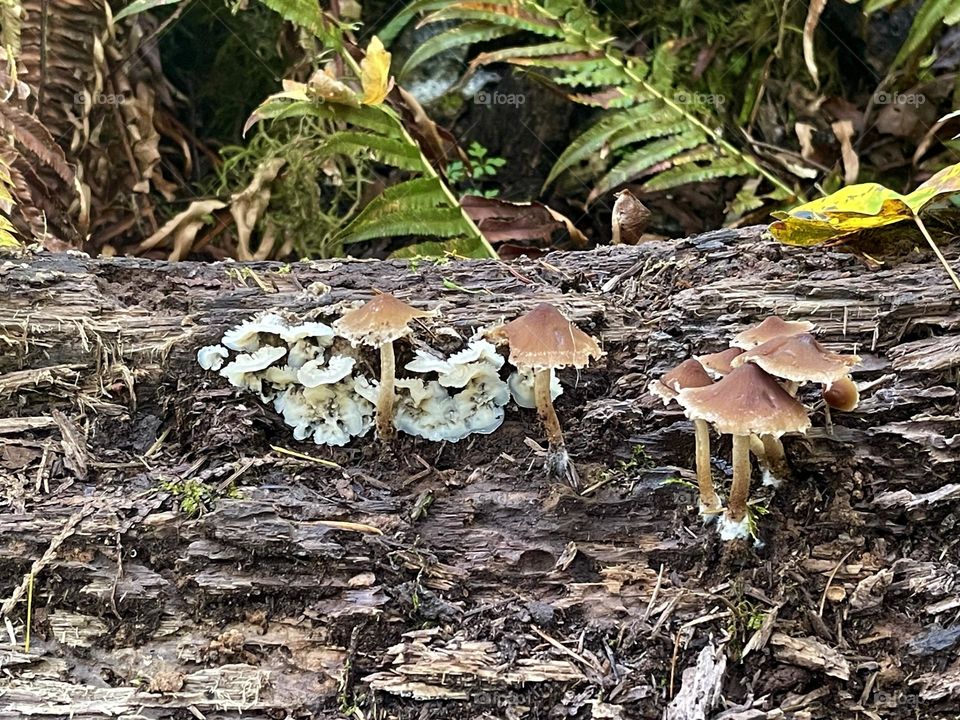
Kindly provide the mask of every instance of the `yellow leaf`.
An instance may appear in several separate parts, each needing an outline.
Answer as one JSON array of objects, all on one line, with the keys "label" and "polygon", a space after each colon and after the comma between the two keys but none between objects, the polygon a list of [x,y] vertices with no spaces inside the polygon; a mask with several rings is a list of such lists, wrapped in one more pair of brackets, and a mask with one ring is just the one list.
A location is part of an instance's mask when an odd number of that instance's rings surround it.
[{"label": "yellow leaf", "polygon": [[378,37],[374,36],[367,48],[366,54],[361,63],[361,80],[363,91],[362,103],[368,105],[377,105],[382,103],[392,88],[392,81],[389,76],[390,72],[391,53],[387,52]]},{"label": "yellow leaf", "polygon": [[914,222],[956,285],[960,290],[960,280],[945,259],[920,218],[923,209],[932,202],[945,196],[960,193],[960,163],[943,169],[908,195],[902,195],[876,183],[867,183],[848,186],[830,195],[799,206],[787,212],[773,213],[777,220],[769,228],[771,235],[777,240],[786,244],[802,246],[815,246],[823,243],[843,241],[864,231],[880,228],[904,221]]},{"label": "yellow leaf", "polygon": [[773,213],[778,220],[769,227],[775,239],[786,244],[808,246],[839,240],[862,231],[881,227],[904,221],[912,221],[929,203],[943,196],[960,192],[960,163],[939,172],[908,195],[903,195],[876,183],[866,183],[847,186],[830,195],[799,206],[787,212]]}]

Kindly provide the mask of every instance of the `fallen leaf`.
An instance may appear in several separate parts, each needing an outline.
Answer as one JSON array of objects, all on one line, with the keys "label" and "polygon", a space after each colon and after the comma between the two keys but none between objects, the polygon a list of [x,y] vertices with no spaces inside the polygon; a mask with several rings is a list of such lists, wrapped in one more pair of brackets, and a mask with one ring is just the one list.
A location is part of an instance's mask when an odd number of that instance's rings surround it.
[{"label": "fallen leaf", "polygon": [[805,64],[809,73],[814,81],[815,85],[819,88],[819,84],[818,68],[816,62],[814,39],[815,30],[819,23],[820,17],[826,5],[826,0],[811,0],[809,4],[808,11],[803,32],[803,51]]},{"label": "fallen leaf", "polygon": [[364,94],[361,102],[366,105],[380,105],[389,93],[393,84],[389,76],[390,71],[391,55],[385,48],[378,37],[374,36],[369,44],[364,58],[361,62],[361,82]]},{"label": "fallen leaf", "polygon": [[495,244],[511,241],[523,241],[532,242],[537,245],[548,246],[552,244],[558,232],[568,234],[575,246],[582,247],[588,241],[567,217],[539,202],[515,203],[499,199],[468,195],[461,199],[461,205],[491,244]]},{"label": "fallen leaf", "polygon": [[841,152],[844,169],[844,180],[847,185],[855,183],[859,174],[860,166],[859,158],[853,146],[852,141],[855,132],[853,124],[849,119],[832,122],[831,127],[834,134],[841,145]]},{"label": "fallen leaf", "polygon": [[237,259],[242,261],[267,259],[251,251],[250,240],[256,224],[268,206],[271,196],[271,185],[286,162],[283,158],[272,158],[261,163],[258,167],[252,180],[248,186],[231,197],[230,212],[235,222],[237,230]]}]

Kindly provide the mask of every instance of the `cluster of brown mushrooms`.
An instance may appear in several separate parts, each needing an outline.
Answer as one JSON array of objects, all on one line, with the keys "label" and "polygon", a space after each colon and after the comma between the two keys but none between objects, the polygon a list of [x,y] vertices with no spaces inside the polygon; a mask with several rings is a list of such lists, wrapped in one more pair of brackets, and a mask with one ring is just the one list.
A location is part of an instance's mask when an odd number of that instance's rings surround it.
[{"label": "cluster of brown mushrooms", "polygon": [[[477,332],[462,350],[446,358],[431,350],[419,349],[403,368],[419,376],[398,378],[394,343],[412,333],[411,323],[440,313],[417,309],[388,294],[380,294],[359,307],[347,311],[330,326],[277,312],[264,313],[225,332],[220,344],[202,347],[196,356],[203,369],[217,371],[233,385],[253,392],[266,402],[271,402],[300,441],[311,438],[319,445],[341,445],[366,434],[375,426],[378,439],[390,441],[398,430],[430,440],[456,442],[472,434],[493,432],[504,420],[504,407],[512,398],[519,407],[537,408],[548,440],[546,467],[549,474],[577,486],[577,473],[566,452],[563,434],[552,400],[562,392],[554,371],[567,367],[582,368],[603,354],[597,342],[570,322],[552,305],[544,303],[509,323]],[[360,374],[363,346],[379,351],[379,382]],[[500,372],[506,361],[497,351],[494,343],[507,343],[513,372],[503,381]]]},{"label": "cluster of brown mushrooms", "polygon": [[[780,437],[789,433],[804,433],[811,425],[807,409],[796,397],[799,387],[807,382],[821,385],[825,407],[849,412],[859,403],[858,388],[849,373],[859,361],[858,356],[836,354],[822,347],[812,334],[816,327],[808,321],[787,321],[771,315],[761,323],[734,336],[728,349],[687,360],[649,385],[650,392],[666,404],[677,402],[695,426],[696,467],[701,513],[707,517],[722,514],[719,532],[724,539],[744,538],[751,532],[748,503],[752,470],[751,454],[756,457],[767,483],[774,484],[791,476]],[[725,513],[714,485],[711,471],[709,424],[721,434],[732,436],[733,478]]]}]

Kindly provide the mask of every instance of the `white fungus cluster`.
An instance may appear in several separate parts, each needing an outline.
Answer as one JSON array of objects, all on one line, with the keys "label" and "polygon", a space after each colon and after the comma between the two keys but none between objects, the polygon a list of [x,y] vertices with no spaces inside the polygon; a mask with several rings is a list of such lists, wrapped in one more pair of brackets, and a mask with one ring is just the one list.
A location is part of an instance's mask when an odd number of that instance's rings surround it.
[{"label": "white fungus cluster", "polygon": [[[320,322],[290,323],[278,314],[268,313],[229,330],[222,338],[222,344],[201,348],[197,354],[199,364],[205,369],[217,371],[234,386],[252,391],[265,401],[271,401],[286,423],[293,428],[296,440],[312,438],[317,444],[344,445],[353,437],[365,435],[372,427],[374,406],[355,391],[357,379],[352,376],[357,359],[347,354],[335,352],[333,328]],[[238,352],[234,359],[224,366],[230,349]]]},{"label": "white fungus cluster", "polygon": [[[372,430],[380,383],[357,373],[355,352],[330,326],[317,322],[293,323],[274,313],[267,313],[227,331],[218,345],[203,347],[196,353],[199,364],[206,370],[217,371],[233,385],[257,394],[262,400],[272,403],[297,440],[313,439],[316,444],[341,446]],[[472,434],[490,434],[504,421],[504,409],[512,397],[519,407],[534,408],[533,373],[514,371],[506,382],[499,377],[505,360],[492,343],[477,335],[464,349],[446,358],[421,349],[404,369],[417,377],[397,378],[394,423],[396,430],[432,441],[458,441]],[[559,383],[552,375],[551,394],[554,399],[563,392]],[[238,353],[226,364],[232,350]]]}]

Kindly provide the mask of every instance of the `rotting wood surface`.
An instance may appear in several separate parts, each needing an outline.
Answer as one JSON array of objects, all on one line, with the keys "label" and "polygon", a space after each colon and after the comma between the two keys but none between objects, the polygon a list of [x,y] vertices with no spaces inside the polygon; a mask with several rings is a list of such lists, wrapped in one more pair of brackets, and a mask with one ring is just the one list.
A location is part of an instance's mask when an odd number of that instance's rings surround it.
[{"label": "rotting wood surface", "polygon": [[[0,645],[0,720],[25,716],[89,718],[284,717],[445,718],[660,718],[667,711],[727,718],[955,718],[960,712],[958,545],[960,299],[934,261],[868,273],[849,256],[781,248],[750,230],[713,232],[690,240],[549,256],[540,261],[448,263],[352,262],[197,264],[47,254],[0,262],[0,604],[18,643]],[[275,308],[327,320],[374,288],[442,309],[443,317],[417,328],[416,340],[450,352],[478,326],[513,317],[537,301],[554,301],[585,330],[601,337],[608,356],[594,368],[562,375],[566,390],[556,404],[589,492],[584,498],[545,481],[527,438],[541,440],[534,411],[511,410],[497,433],[443,446],[403,437],[387,449],[367,438],[336,451],[295,442],[274,412],[196,366],[195,351],[258,310]],[[798,479],[774,491],[759,488],[762,548],[722,544],[699,522],[690,489],[667,478],[692,479],[692,430],[680,413],[645,396],[647,381],[692,353],[718,350],[732,333],[772,312],[816,322],[828,347],[862,354],[863,403],[856,413],[834,413],[829,428],[811,390],[814,430],[785,442]],[[203,482],[213,510],[193,519],[178,509],[175,481]],[[28,574],[35,572],[31,649],[23,652]],[[337,462],[339,469],[272,452],[271,444]],[[716,475],[722,475],[730,446],[715,439]],[[383,534],[342,529],[330,521],[362,523]]]}]

